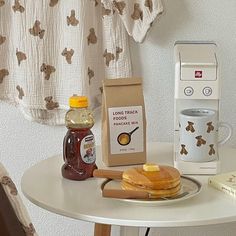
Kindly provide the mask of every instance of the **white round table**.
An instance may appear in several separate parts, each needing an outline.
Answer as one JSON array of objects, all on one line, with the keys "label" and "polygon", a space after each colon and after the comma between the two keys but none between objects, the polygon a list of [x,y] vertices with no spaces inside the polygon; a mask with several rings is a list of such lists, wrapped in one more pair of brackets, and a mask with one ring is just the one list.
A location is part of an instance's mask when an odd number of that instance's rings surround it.
[{"label": "white round table", "polygon": [[[121,201],[116,199],[104,198],[102,196],[100,186],[104,179],[91,178],[84,181],[71,181],[63,178],[61,174],[61,167],[63,163],[62,155],[59,155],[42,161],[29,169],[25,172],[22,178],[21,187],[24,194],[31,202],[49,211],[69,217],[81,220],[93,222],[101,224],[126,226],[147,227],[159,227],[196,226],[223,223],[236,221],[236,202],[234,198],[207,185],[208,176],[192,176],[202,183],[202,191],[196,196],[190,199],[170,205],[164,206],[147,207]],[[150,143],[147,147],[147,161],[162,164],[173,165],[173,145],[169,143]],[[219,149],[221,160],[221,172],[224,172],[236,170],[236,149],[226,148]],[[97,149],[97,164],[99,168],[106,168],[101,161],[101,152],[99,146]],[[110,168],[117,170],[124,170],[124,166]]]}]

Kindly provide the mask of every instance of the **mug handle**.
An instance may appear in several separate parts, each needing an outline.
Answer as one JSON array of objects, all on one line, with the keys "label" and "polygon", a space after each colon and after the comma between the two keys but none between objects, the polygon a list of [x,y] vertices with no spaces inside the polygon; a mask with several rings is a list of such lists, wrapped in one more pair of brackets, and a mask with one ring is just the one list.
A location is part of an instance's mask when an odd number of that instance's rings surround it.
[{"label": "mug handle", "polygon": [[226,143],[232,135],[233,129],[231,125],[227,123],[223,122],[219,122],[218,128],[219,127],[224,127],[228,129],[228,135],[223,139],[219,141],[218,140],[218,145],[222,145]]}]

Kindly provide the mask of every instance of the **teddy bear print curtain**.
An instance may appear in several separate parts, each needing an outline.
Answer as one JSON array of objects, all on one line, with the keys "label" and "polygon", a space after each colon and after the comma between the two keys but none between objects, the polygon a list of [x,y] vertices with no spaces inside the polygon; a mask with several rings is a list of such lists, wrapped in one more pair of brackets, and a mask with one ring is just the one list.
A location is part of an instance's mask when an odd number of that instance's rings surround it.
[{"label": "teddy bear print curtain", "polygon": [[0,0],[0,99],[5,100],[17,105],[27,119],[50,125],[64,124],[64,113],[68,108],[68,98],[73,94],[85,95],[89,96],[91,108],[96,110],[101,104],[101,83],[103,78],[123,78],[132,76],[128,39],[129,34],[135,41],[142,42],[150,25],[163,10],[161,0],[41,0]]}]

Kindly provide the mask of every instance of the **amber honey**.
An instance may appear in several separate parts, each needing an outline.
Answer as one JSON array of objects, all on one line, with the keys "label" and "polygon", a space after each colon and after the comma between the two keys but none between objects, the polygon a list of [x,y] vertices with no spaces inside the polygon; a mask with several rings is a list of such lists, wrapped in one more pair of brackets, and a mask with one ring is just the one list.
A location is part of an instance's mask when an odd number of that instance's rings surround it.
[{"label": "amber honey", "polygon": [[65,162],[61,169],[63,177],[68,179],[75,180],[83,180],[93,176],[93,170],[97,168],[95,163],[96,159],[95,142],[94,136],[91,129],[94,124],[94,120],[93,116],[91,112],[87,107],[88,105],[86,97],[73,96],[70,100],[70,110],[66,113],[65,120],[66,126],[68,130],[64,138],[63,145],[63,158]]}]

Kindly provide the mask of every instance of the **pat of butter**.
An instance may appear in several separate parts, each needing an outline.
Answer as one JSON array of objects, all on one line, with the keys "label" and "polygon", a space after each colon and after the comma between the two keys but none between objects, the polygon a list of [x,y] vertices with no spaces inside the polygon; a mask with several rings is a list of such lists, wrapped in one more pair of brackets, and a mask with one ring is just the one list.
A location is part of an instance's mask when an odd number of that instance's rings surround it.
[{"label": "pat of butter", "polygon": [[151,171],[149,172],[154,171],[160,171],[160,169],[158,165],[156,164],[147,163],[143,165],[143,170],[145,171],[149,171],[147,172]]}]

